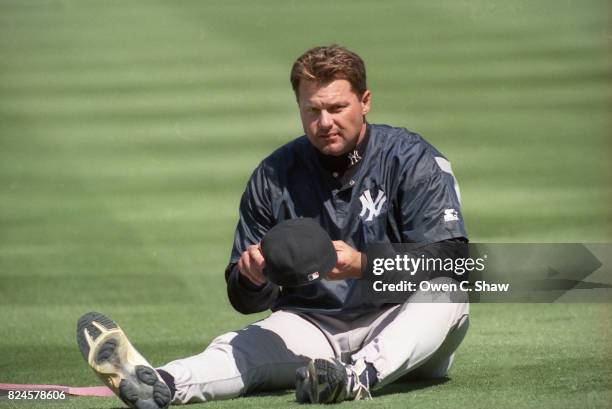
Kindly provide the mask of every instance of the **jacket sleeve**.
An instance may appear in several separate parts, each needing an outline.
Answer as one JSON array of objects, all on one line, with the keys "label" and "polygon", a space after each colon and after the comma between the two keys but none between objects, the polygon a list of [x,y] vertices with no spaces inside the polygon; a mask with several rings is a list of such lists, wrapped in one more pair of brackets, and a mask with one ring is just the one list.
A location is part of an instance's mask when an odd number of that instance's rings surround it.
[{"label": "jacket sleeve", "polygon": [[247,314],[261,312],[270,308],[278,295],[279,287],[269,281],[265,284],[261,286],[257,286],[242,276],[239,272],[236,264],[229,264],[226,270],[226,276],[228,295],[231,304],[237,311],[243,314]]},{"label": "jacket sleeve", "polygon": [[416,154],[418,158],[415,165],[405,169],[401,176],[401,181],[398,194],[398,203],[400,215],[400,231],[402,242],[426,244],[457,238],[468,239],[460,207],[460,197],[459,188],[449,162],[438,152],[433,147],[423,148]]},{"label": "jacket sleeve", "polygon": [[239,219],[235,233],[232,251],[228,265],[225,270],[225,275],[229,300],[233,307],[238,311],[244,314],[256,313],[267,310],[277,298],[279,290],[277,286],[269,282],[262,286],[257,286],[240,275],[237,265],[241,255],[250,245],[259,243],[265,234],[274,224],[272,209],[271,191],[269,182],[264,171],[263,163],[256,168],[248,182],[240,202]]}]

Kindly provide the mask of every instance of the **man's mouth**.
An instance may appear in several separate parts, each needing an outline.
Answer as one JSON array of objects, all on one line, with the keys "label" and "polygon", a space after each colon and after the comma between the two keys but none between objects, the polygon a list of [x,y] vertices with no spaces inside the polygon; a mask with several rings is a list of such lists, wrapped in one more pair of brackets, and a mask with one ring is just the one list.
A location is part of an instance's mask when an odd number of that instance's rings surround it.
[{"label": "man's mouth", "polygon": [[339,133],[335,132],[330,132],[332,133],[320,134],[319,136],[320,138],[325,139],[331,139],[339,136]]}]

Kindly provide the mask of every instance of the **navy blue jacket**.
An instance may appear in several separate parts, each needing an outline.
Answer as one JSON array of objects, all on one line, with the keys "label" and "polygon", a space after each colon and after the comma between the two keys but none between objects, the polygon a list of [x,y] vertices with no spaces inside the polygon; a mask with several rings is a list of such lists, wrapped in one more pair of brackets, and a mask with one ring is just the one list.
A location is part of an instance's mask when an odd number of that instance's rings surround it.
[{"label": "navy blue jacket", "polygon": [[242,314],[269,310],[288,309],[333,314],[343,312],[366,312],[382,307],[371,303],[366,304],[361,296],[363,280],[321,280],[303,287],[281,288],[269,282],[264,287],[257,287],[241,277],[236,266],[241,254],[249,245],[258,243],[269,229],[282,220],[301,217],[315,218],[334,240],[342,240],[360,251],[364,251],[367,243],[408,243],[429,244],[457,238],[467,239],[460,207],[459,189],[448,162],[443,155],[418,135],[403,128],[396,128],[385,125],[368,125],[368,136],[364,156],[350,178],[341,181],[323,167],[318,153],[304,135],[282,146],[262,161],[252,174],[241,200],[240,214],[229,264],[225,272],[230,302]]}]

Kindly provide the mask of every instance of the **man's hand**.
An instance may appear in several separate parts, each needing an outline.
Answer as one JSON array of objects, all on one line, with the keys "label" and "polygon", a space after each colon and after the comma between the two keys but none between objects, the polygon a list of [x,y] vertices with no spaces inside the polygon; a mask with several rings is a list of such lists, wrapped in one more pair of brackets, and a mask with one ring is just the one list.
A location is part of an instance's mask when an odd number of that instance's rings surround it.
[{"label": "man's hand", "polygon": [[364,255],[347,244],[343,241],[332,241],[337,254],[337,262],[335,267],[327,274],[327,278],[331,280],[338,280],[350,278],[360,279],[363,275],[362,268],[365,267]]},{"label": "man's hand", "polygon": [[267,279],[262,272],[265,265],[265,261],[261,249],[259,242],[258,244],[249,246],[246,251],[243,252],[238,263],[238,268],[240,273],[255,285],[260,286],[266,283]]}]

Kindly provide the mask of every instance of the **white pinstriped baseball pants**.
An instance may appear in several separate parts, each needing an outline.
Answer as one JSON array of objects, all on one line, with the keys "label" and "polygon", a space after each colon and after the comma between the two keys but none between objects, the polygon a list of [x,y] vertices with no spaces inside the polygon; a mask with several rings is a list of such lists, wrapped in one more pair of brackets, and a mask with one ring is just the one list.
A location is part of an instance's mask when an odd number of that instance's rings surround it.
[{"label": "white pinstriped baseball pants", "polygon": [[240,330],[219,336],[200,354],[171,362],[161,368],[174,377],[177,391],[172,403],[177,404],[233,398],[252,392],[294,388],[296,369],[307,364],[310,359],[336,357],[348,363],[361,358],[373,364],[378,374],[378,389],[406,375],[414,378],[429,379],[445,377],[452,364],[455,351],[464,338],[469,324],[467,303],[440,302],[438,293],[438,302],[426,302],[432,293],[416,292],[406,303],[354,319],[283,311],[274,312],[269,317]]}]

